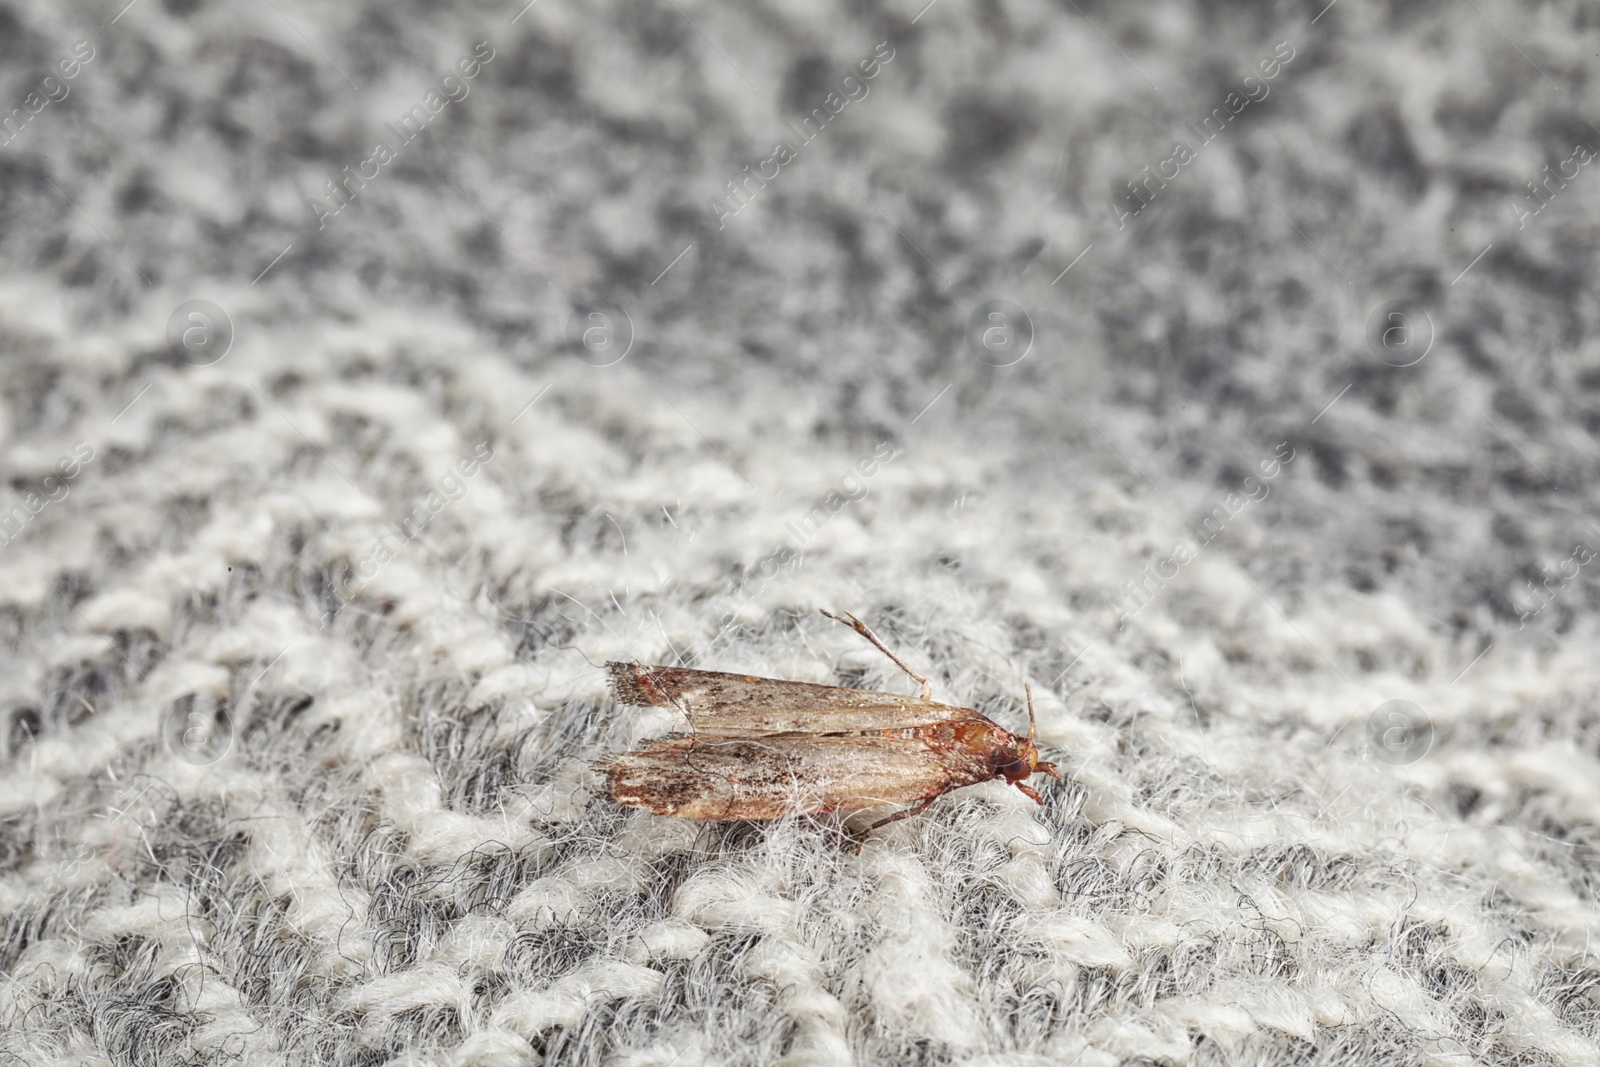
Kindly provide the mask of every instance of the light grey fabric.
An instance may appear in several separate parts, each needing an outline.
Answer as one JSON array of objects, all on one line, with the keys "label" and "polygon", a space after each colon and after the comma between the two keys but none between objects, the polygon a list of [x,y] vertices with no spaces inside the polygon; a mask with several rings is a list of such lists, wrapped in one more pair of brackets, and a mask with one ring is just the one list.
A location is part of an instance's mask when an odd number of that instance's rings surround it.
[{"label": "light grey fabric", "polygon": [[[334,5],[149,0],[0,6],[0,463],[0,1064],[1042,1063],[1600,1064],[1600,672],[1593,661],[1600,356],[1596,297],[1600,21],[1586,4],[895,3]],[[816,609],[857,611],[948,700],[1022,731],[1031,684],[1044,753],[1063,767],[1039,806],[1000,782],[958,791],[852,849],[827,819],[703,824],[652,816],[593,798],[588,760],[680,726],[669,711],[619,708],[605,693],[604,660],[639,660],[913,693],[893,664]]]}]

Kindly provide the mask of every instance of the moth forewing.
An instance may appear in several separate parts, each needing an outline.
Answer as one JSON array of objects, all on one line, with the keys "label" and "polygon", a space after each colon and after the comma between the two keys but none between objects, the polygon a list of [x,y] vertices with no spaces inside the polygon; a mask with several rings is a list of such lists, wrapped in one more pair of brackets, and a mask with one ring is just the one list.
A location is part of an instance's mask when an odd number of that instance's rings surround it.
[{"label": "moth forewing", "polygon": [[791,732],[743,739],[670,738],[634,752],[619,755],[599,765],[609,798],[660,814],[699,819],[771,819],[787,815],[844,812],[875,806],[904,804],[939,795],[951,787],[950,766],[914,739],[864,735],[824,736]]},{"label": "moth forewing", "polygon": [[676,707],[687,717],[696,735],[741,735],[792,732],[834,733],[905,728],[977,716],[973,710],[891,693],[685,668],[608,662],[612,695],[621,703],[632,706]]}]

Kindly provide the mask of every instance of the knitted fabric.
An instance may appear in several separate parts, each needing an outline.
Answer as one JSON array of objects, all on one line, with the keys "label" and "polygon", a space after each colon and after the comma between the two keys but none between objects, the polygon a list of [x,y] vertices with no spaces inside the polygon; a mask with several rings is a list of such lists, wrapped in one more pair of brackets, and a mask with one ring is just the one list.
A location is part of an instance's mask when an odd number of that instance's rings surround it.
[{"label": "knitted fabric", "polygon": [[[1600,531],[1600,306],[1596,303],[1600,20],[1583,4],[900,3],[214,4],[149,0],[122,8],[71,1],[0,6],[0,465],[0,1065],[869,1064],[1600,1064],[1600,603],[1590,577]],[[597,799],[589,761],[684,726],[671,710],[623,708],[607,695],[604,662],[623,659],[914,693],[894,664],[817,609],[857,612],[948,701],[1024,731],[1030,684],[1042,750],[1064,779],[1033,778],[1042,807],[1000,781],[955,791],[854,847],[828,817],[699,824]]]}]

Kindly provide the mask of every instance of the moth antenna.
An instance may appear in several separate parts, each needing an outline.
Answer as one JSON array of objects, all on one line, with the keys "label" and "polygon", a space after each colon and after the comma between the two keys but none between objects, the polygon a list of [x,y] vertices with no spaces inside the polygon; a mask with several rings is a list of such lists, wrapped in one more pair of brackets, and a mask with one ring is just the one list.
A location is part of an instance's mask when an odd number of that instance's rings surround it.
[{"label": "moth antenna", "polygon": [[1035,738],[1036,722],[1034,710],[1031,698],[1031,686],[1025,682],[1025,691],[1030,723],[1027,738],[1031,743]]},{"label": "moth antenna", "polygon": [[927,679],[914,670],[884,644],[859,618],[848,612],[842,617],[824,609],[819,609],[824,616],[851,627],[881,651],[921,686],[920,699],[925,702],[931,701],[933,693],[932,685]]}]

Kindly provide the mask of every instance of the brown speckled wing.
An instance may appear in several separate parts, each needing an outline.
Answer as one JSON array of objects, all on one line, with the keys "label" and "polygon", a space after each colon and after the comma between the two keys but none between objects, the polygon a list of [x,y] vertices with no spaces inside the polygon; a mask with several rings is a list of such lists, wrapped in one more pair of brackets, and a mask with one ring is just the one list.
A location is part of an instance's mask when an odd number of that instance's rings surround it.
[{"label": "brown speckled wing", "polygon": [[908,728],[938,722],[988,721],[975,711],[897,694],[692,669],[613,662],[607,664],[613,693],[618,701],[627,705],[675,707],[687,715],[696,736],[747,736],[783,733],[844,733]]},{"label": "brown speckled wing", "polygon": [[662,814],[695,819],[771,819],[791,814],[827,812],[915,802],[990,777],[980,758],[950,751],[938,751],[916,738],[873,736],[820,737],[809,733],[788,733],[745,739],[669,738],[648,747],[602,760],[595,768],[603,778],[602,797]]}]

